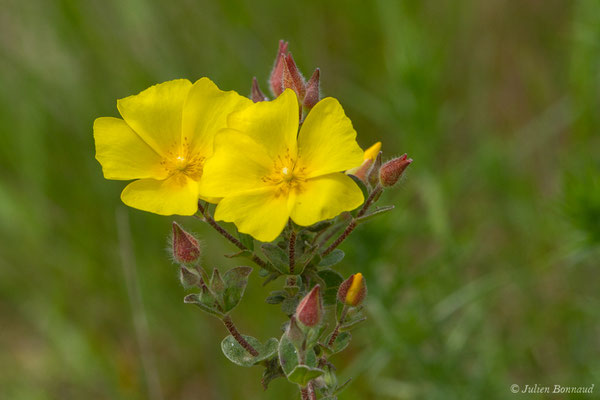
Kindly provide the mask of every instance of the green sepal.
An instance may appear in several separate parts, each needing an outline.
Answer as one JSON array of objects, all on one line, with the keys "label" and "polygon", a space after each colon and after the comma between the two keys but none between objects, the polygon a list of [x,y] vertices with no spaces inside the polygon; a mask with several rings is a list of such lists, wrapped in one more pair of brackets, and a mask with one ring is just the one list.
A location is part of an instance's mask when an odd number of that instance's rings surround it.
[{"label": "green sepal", "polygon": [[267,390],[269,383],[273,380],[281,377],[285,377],[285,376],[281,368],[280,369],[278,358],[274,358],[270,359],[264,361],[265,365],[265,369],[262,376],[261,383],[264,390]]},{"label": "green sepal", "polygon": [[344,280],[343,276],[336,271],[329,269],[324,269],[317,273],[318,277],[324,282],[325,286],[323,293],[323,299],[324,305],[332,305],[336,304],[337,299],[337,295],[338,289],[340,285]]},{"label": "green sepal", "polygon": [[[351,333],[347,332],[341,332],[337,337],[332,346],[331,346],[326,349],[329,354],[333,354],[338,353],[344,350],[348,346],[350,342],[352,337]],[[328,343],[331,335],[329,335],[326,342]]]},{"label": "green sepal", "polygon": [[[287,377],[299,363],[299,358],[298,351],[285,333],[284,333],[280,339],[278,353],[280,364]],[[317,365],[318,361],[313,349],[307,349],[306,354],[305,365],[314,369]]]},{"label": "green sepal", "polygon": [[304,387],[312,380],[321,376],[324,372],[323,370],[316,368],[312,368],[305,365],[297,365],[290,373],[286,378],[290,381],[296,383],[303,387]]},{"label": "green sepal", "polygon": [[218,305],[215,298],[209,294],[206,296],[203,294],[198,294],[195,293],[187,295],[184,299],[184,303],[189,304],[194,304],[204,311],[208,313],[216,316],[220,318],[224,317],[224,314],[216,308]]},{"label": "green sepal", "polygon": [[358,218],[357,217],[357,222],[360,223],[365,222],[379,215],[381,215],[390,211],[394,209],[396,207],[393,205],[388,205],[390,206],[386,206],[378,207],[374,210]]},{"label": "green sepal", "polygon": [[319,267],[329,267],[334,265],[338,263],[344,259],[345,253],[340,249],[335,249],[330,253],[321,259],[321,260],[318,264]]},{"label": "green sepal", "polygon": [[270,243],[266,243],[261,246],[261,248],[264,254],[271,263],[280,273],[285,274],[289,274],[289,263],[288,256],[284,250],[278,246],[274,244]]},{"label": "green sepal", "polygon": [[212,275],[209,282],[209,286],[212,292],[219,298],[221,298],[223,293],[225,289],[225,283],[224,283],[222,278],[221,278],[219,270],[215,268],[214,267]]},{"label": "green sepal", "polygon": [[231,269],[225,273],[223,280],[225,287],[223,294],[223,302],[224,310],[228,312],[235,308],[240,301],[245,291],[248,281],[248,277],[253,269],[247,266],[240,266]]},{"label": "green sepal", "polygon": [[365,201],[367,199],[369,195],[369,191],[367,187],[363,181],[359,178],[354,175],[350,174],[348,176],[353,179],[353,180],[359,187],[360,188],[363,195]]},{"label": "green sepal", "polygon": [[245,349],[229,334],[221,343],[221,348],[223,353],[229,360],[238,365],[246,367],[252,366],[262,361],[271,357],[277,353],[279,345],[277,338],[271,338],[265,342],[265,344],[260,343],[256,338],[242,334],[243,338],[260,354],[258,356],[254,357]]}]

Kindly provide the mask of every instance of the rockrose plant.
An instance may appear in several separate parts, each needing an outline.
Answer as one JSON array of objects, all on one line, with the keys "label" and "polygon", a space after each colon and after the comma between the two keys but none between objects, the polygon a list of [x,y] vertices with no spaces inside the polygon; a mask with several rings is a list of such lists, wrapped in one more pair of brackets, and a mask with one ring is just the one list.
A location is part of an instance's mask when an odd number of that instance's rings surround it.
[{"label": "rockrose plant", "polygon": [[[362,223],[392,210],[393,206],[374,206],[385,188],[394,186],[412,160],[405,155],[383,163],[380,142],[364,151],[357,144],[355,131],[341,104],[333,97],[321,98],[319,68],[307,82],[296,65],[286,43],[281,40],[269,84],[274,99],[267,98],[254,77],[249,99],[233,91],[222,91],[207,77],[193,83],[183,78],[155,85],[138,94],[116,101],[121,118],[101,117],[93,123],[97,157],[106,179],[134,180],[123,189],[121,199],[128,206],[157,214],[192,216],[208,224],[240,251],[226,256],[244,260],[257,266],[266,287],[280,286],[267,295],[266,302],[280,307],[284,315],[282,331],[262,340],[239,333],[232,319],[232,312],[242,299],[252,267],[243,265],[222,273],[218,268],[208,272],[202,265],[200,240],[173,221],[172,244],[173,259],[180,265],[180,280],[185,289],[193,291],[183,299],[221,320],[230,334],[221,341],[222,352],[232,362],[243,367],[260,366],[264,368],[262,384],[266,390],[271,380],[281,377],[298,386],[302,399],[335,399],[348,382],[338,383],[331,357],[347,347],[351,339],[351,330],[366,319],[362,307],[367,295],[366,280],[359,271],[343,278],[352,267],[343,266],[344,252],[337,247]],[[231,222],[237,227],[233,233],[226,230],[218,221]]]}]

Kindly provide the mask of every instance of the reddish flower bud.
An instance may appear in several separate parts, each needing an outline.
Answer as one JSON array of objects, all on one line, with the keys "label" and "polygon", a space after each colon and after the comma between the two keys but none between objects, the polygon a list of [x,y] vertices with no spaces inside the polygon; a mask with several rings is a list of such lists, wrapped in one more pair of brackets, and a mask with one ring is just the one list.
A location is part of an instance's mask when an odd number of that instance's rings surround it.
[{"label": "reddish flower bud", "polygon": [[291,53],[288,53],[285,58],[286,64],[283,70],[283,91],[287,88],[291,88],[295,91],[300,102],[302,102],[305,96],[306,92],[306,85],[305,80],[303,76],[300,72],[295,62]]},{"label": "reddish flower bud", "polygon": [[303,103],[303,106],[308,109],[312,109],[320,100],[320,70],[321,69],[317,68],[310,79],[306,85],[306,92]]},{"label": "reddish flower bud", "polygon": [[252,83],[251,94],[251,98],[254,103],[265,101],[269,100],[268,99],[261,90],[257,81],[256,77],[253,77]]},{"label": "reddish flower bud", "polygon": [[361,304],[365,297],[367,293],[367,289],[365,280],[361,273],[357,273],[352,275],[340,285],[337,296],[339,301],[349,306],[353,306],[355,307]]},{"label": "reddish flower bud", "polygon": [[317,326],[321,321],[323,314],[323,307],[320,294],[320,285],[316,285],[300,302],[297,307],[295,315],[298,321],[302,323],[304,326],[311,327]]},{"label": "reddish flower bud", "polygon": [[390,187],[394,185],[400,178],[404,171],[413,160],[409,158],[408,159],[406,153],[400,157],[391,160],[387,162],[380,168],[379,173],[379,177],[381,184],[385,187]]},{"label": "reddish flower bud", "polygon": [[200,258],[201,252],[199,241],[192,235],[182,229],[180,225],[173,221],[172,248],[173,256],[176,262],[183,264],[196,262]]},{"label": "reddish flower bud", "polygon": [[269,82],[271,90],[274,96],[278,96],[284,91],[282,83],[283,79],[283,74],[284,66],[286,65],[285,56],[287,54],[288,42],[281,40],[279,42],[279,46],[273,69],[270,76]]}]

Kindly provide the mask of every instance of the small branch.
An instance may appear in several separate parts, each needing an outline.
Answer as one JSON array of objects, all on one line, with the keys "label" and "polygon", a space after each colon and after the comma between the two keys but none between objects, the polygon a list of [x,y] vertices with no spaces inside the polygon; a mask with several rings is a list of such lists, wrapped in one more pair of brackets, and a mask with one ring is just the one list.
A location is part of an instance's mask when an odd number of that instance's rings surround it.
[{"label": "small branch", "polygon": [[313,381],[310,381],[307,386],[308,388],[308,390],[309,400],[317,400],[316,394]]},{"label": "small branch", "polygon": [[301,387],[300,389],[301,395],[301,399],[304,400],[311,400],[309,396],[308,387]]},{"label": "small branch", "polygon": [[[208,209],[201,204],[201,202],[198,202],[198,207],[205,221],[223,236],[241,250],[250,250],[245,246],[236,238],[228,232],[216,222],[208,212]],[[269,268],[267,263],[255,254],[253,253],[251,257],[252,261],[261,267],[272,272],[274,272],[273,268]]]},{"label": "small branch", "polygon": [[355,218],[353,218],[345,230],[321,255],[325,256],[332,252],[337,246],[342,243],[357,226],[357,219],[363,216],[367,211],[374,201],[375,197],[383,190],[382,184],[378,184],[371,193],[357,214]]},{"label": "small branch", "polygon": [[348,309],[346,305],[344,305],[340,318],[327,345],[328,345],[328,347],[334,346],[333,345],[339,334],[339,331],[346,317]]},{"label": "small branch", "polygon": [[296,233],[292,228],[290,232],[289,247],[289,267],[290,275],[294,275],[295,261],[295,249],[296,237]]},{"label": "small branch", "polygon": [[233,323],[230,316],[226,315],[222,320],[224,324],[234,339],[249,353],[254,357],[256,357],[259,355],[258,351],[251,346],[243,337],[239,332]]}]

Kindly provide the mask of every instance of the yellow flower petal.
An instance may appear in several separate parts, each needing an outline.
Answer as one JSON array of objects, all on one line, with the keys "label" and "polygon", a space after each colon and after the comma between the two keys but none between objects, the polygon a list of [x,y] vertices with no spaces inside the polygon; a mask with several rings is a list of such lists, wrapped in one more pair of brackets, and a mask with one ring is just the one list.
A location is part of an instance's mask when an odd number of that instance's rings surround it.
[{"label": "yellow flower petal", "polygon": [[361,190],[351,178],[342,173],[335,173],[321,176],[307,180],[302,186],[300,191],[296,191],[295,196],[290,198],[290,215],[293,221],[299,225],[304,226],[308,226],[320,221],[332,218],[344,211],[349,211],[355,209],[363,203],[364,198]]},{"label": "yellow flower petal", "polygon": [[126,186],[121,195],[121,200],[127,205],[134,208],[162,215],[193,215],[197,210],[198,193],[197,182],[180,173],[172,176],[164,180],[144,179],[135,181]]},{"label": "yellow flower petal", "polygon": [[238,111],[253,104],[251,100],[238,94],[234,91],[221,91],[209,78],[202,78],[195,82],[189,91],[183,110],[183,141],[188,143],[190,153],[194,154],[199,152],[208,157],[212,154],[214,136],[219,130],[226,127],[228,114]]},{"label": "yellow flower petal", "polygon": [[273,163],[266,150],[263,146],[257,143],[249,136],[231,129],[224,129],[215,137],[213,156],[207,160],[204,166],[204,170],[199,189],[202,196],[221,197],[257,188],[265,185],[262,179],[270,174]]},{"label": "yellow flower petal", "polygon": [[380,151],[382,146],[381,142],[377,142],[374,144],[366,150],[365,150],[363,158],[365,160],[369,160],[375,161]]},{"label": "yellow flower petal", "polygon": [[278,98],[272,101],[255,103],[243,110],[230,115],[228,119],[228,127],[242,132],[248,135],[258,143],[263,144],[270,157],[274,159],[288,151],[292,157],[296,157],[297,147],[297,133],[299,122],[299,107],[296,95],[291,89],[286,89]]},{"label": "yellow flower petal", "polygon": [[96,148],[96,158],[102,166],[104,177],[110,179],[125,180],[143,178],[165,179],[168,172],[160,163],[162,158],[130,128],[122,119],[107,117],[95,119],[93,129]]},{"label": "yellow flower petal", "polygon": [[260,241],[267,242],[273,241],[281,232],[287,223],[289,216],[286,196],[277,196],[277,190],[272,187],[266,187],[249,191],[226,197],[218,203],[215,213],[215,219],[235,223],[239,231],[245,233],[249,234]]},{"label": "yellow flower petal", "polygon": [[117,101],[118,110],[125,121],[136,133],[158,153],[165,157],[170,152],[177,152],[181,143],[183,106],[192,85],[190,81],[183,79],[166,82],[153,86],[136,95],[130,96]]},{"label": "yellow flower petal", "polygon": [[346,170],[360,165],[363,160],[363,152],[356,142],[356,132],[353,128],[351,122],[346,116],[342,107],[336,99],[328,97],[322,100],[312,109],[303,124],[298,137],[298,156],[301,163],[306,169],[308,178]]}]

